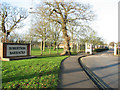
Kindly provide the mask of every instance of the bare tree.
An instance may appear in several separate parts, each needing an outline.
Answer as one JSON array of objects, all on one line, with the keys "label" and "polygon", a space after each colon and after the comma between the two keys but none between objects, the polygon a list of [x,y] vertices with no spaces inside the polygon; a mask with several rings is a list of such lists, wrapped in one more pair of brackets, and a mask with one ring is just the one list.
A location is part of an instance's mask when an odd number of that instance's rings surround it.
[{"label": "bare tree", "polygon": [[1,30],[0,33],[0,39],[3,35],[3,32]]},{"label": "bare tree", "polygon": [[6,41],[6,37],[7,39],[8,35],[10,35],[10,34],[13,30],[22,26],[22,24],[20,24],[21,21],[27,18],[27,11],[25,9],[21,8],[14,7],[6,3],[2,3],[0,10],[0,27],[4,35],[4,41]]},{"label": "bare tree", "polygon": [[21,38],[20,34],[13,31],[12,31],[9,37],[9,42],[15,42],[19,43],[20,42],[20,38]]},{"label": "bare tree", "polygon": [[88,21],[92,21],[94,16],[93,12],[91,10],[89,5],[86,5],[75,2],[66,2],[62,1],[60,2],[56,0],[53,1],[55,2],[44,2],[40,8],[39,6],[40,11],[38,13],[42,16],[40,17],[45,17],[45,19],[47,19],[51,21],[55,21],[55,22],[60,24],[62,28],[61,30],[63,34],[64,42],[64,52],[60,55],[69,54],[70,54],[70,46],[69,48],[70,44],[69,46],[70,37],[67,32],[68,28],[67,30],[67,23],[69,22],[76,21],[76,22],[80,20]]},{"label": "bare tree", "polygon": [[38,21],[35,22],[37,23],[33,23],[31,31],[33,37],[37,37],[37,38],[42,40],[41,45],[41,50],[45,51],[45,45],[46,41],[49,36],[50,29],[50,25],[49,22],[40,18]]},{"label": "bare tree", "polygon": [[51,27],[50,25],[51,29],[49,30],[52,30],[48,33],[52,36],[51,38],[53,42],[53,50],[57,49],[56,48],[56,45],[58,49],[60,35],[61,31],[61,27],[58,23],[54,22],[51,22]]},{"label": "bare tree", "polygon": [[72,44],[74,44],[74,40],[76,37],[78,33],[78,30],[80,33],[80,30],[78,28],[78,24],[75,22],[70,23],[72,22],[68,23],[67,28],[68,26],[68,32],[70,33],[71,39],[70,44],[71,42],[71,52],[73,52],[74,45]]},{"label": "bare tree", "polygon": [[85,43],[85,42],[94,44],[95,45],[100,44],[104,44],[104,42],[102,38],[98,36],[96,31],[94,31],[91,27],[87,26],[86,25],[83,29],[85,30],[82,30],[82,32],[79,37],[80,37],[81,41],[81,42]]}]

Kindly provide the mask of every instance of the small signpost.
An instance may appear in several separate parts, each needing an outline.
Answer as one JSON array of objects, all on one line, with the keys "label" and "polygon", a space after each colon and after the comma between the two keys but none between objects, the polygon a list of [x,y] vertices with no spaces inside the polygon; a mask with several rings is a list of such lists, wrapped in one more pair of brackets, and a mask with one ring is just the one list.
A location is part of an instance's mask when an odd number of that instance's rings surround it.
[{"label": "small signpost", "polygon": [[31,54],[31,44],[19,43],[0,43],[0,60],[9,61],[10,61],[11,58],[15,58],[22,57],[30,56]]},{"label": "small signpost", "polygon": [[90,52],[88,53],[92,54],[92,44],[85,43],[85,53]]}]

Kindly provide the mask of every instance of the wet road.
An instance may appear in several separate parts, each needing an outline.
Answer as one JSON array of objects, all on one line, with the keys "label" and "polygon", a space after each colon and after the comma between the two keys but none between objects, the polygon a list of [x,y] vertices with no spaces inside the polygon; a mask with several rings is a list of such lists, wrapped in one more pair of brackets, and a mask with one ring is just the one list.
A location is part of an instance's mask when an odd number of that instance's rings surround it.
[{"label": "wet road", "polygon": [[118,72],[118,66],[120,63],[118,59],[120,59],[120,58],[116,57],[118,56],[113,56],[113,50],[110,50],[106,51],[99,53],[98,54],[86,57],[84,57],[82,61],[83,61],[83,63],[99,77],[106,83],[111,87],[114,88],[118,88],[118,75],[120,72]]}]

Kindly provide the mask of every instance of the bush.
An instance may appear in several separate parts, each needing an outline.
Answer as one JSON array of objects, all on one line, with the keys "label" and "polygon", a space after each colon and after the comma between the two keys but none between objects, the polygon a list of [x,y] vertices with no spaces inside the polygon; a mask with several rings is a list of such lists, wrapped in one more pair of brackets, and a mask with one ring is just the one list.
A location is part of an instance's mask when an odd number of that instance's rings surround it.
[{"label": "bush", "polygon": [[99,49],[95,49],[94,52],[101,52],[106,50],[110,50],[107,48],[97,48]]},{"label": "bush", "polygon": [[117,54],[120,54],[120,50],[117,49]]}]

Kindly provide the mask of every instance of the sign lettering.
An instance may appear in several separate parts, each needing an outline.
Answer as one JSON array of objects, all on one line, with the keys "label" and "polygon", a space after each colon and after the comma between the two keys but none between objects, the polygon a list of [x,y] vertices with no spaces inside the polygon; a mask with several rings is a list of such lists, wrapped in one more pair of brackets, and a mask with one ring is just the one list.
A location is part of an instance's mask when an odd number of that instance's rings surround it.
[{"label": "sign lettering", "polygon": [[7,57],[14,56],[26,56],[27,54],[27,45],[7,45]]}]

